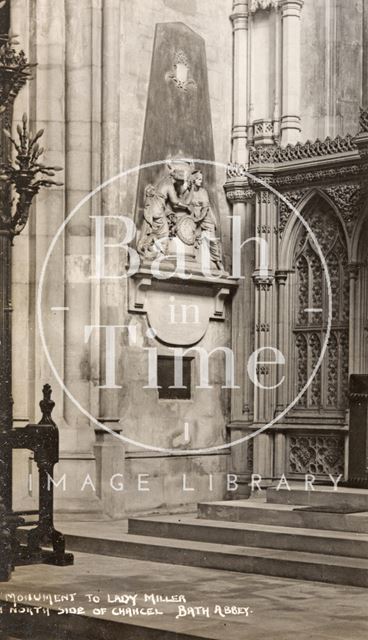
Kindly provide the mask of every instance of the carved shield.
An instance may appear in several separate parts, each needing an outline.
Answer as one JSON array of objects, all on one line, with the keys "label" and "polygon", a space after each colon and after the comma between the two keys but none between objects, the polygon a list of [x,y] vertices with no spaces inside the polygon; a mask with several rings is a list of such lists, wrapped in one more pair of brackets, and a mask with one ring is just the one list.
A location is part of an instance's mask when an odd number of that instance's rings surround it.
[{"label": "carved shield", "polygon": [[184,216],[177,221],[176,229],[177,235],[180,240],[184,243],[188,245],[192,245],[195,243],[196,233],[196,224],[193,219],[189,216]]}]

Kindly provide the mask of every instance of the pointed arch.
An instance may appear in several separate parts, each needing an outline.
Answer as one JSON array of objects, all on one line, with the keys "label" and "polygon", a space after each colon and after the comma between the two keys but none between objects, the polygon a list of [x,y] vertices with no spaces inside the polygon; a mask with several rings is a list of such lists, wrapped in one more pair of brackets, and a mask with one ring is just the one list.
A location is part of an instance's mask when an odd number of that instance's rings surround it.
[{"label": "pointed arch", "polygon": [[[349,339],[349,297],[348,246],[346,231],[334,205],[323,192],[314,190],[305,196],[299,208],[314,233],[328,266],[332,292],[332,327],[326,354],[321,367],[296,408],[297,413],[317,417],[329,415],[343,420],[346,408],[347,398]],[[319,255],[312,237],[300,220],[291,221],[283,242],[288,243],[288,267],[292,272],[288,280],[290,307],[291,343],[290,380],[297,380],[297,392],[303,387],[302,381],[309,378],[318,360],[326,333],[329,311],[327,282]]]},{"label": "pointed arch", "polygon": [[[279,269],[284,270],[288,270],[292,269],[293,254],[292,247],[294,247],[296,239],[302,228],[305,228],[301,220],[291,211],[290,211],[281,240],[279,254]],[[350,258],[350,244],[349,239],[343,219],[335,204],[329,196],[320,188],[314,188],[306,192],[296,205],[298,212],[303,216],[308,213],[313,206],[313,203],[319,201],[327,206],[333,211],[339,222],[344,236],[349,258]]]}]

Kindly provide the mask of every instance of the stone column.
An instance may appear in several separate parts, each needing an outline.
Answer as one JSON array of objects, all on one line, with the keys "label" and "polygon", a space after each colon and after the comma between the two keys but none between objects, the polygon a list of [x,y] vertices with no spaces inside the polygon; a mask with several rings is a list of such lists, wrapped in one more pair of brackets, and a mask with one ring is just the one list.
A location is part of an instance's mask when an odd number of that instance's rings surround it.
[{"label": "stone column", "polygon": [[[94,30],[94,13],[92,0],[82,0],[77,3],[73,0],[65,0],[66,35],[65,58],[66,88],[65,94],[66,126],[65,138],[66,152],[66,211],[67,215],[93,188],[94,150],[94,119],[99,116],[95,109],[95,100],[101,89],[93,85],[94,71],[93,44],[98,43]],[[89,277],[91,270],[91,200],[78,211],[67,226],[65,232],[65,306],[69,309],[65,313],[65,385],[83,407],[89,409],[91,397],[91,368],[89,346],[84,343],[84,327],[91,324],[91,282]],[[61,460],[62,469],[70,480],[66,485],[71,492],[67,498],[57,500],[57,508],[64,510],[95,511],[100,508],[95,494],[90,487],[81,494],[81,487],[88,473],[95,486],[95,459],[93,449],[95,438],[94,430],[88,419],[67,397],[64,406],[65,427],[61,440],[62,451]]]},{"label": "stone column", "polygon": [[[101,162],[101,181],[103,182],[118,174],[121,169],[119,156],[120,142],[119,112],[120,106],[120,94],[116,87],[116,78],[120,78],[120,0],[110,0],[102,4],[102,91],[101,114],[102,127]],[[126,281],[107,280],[100,282],[99,307],[95,312],[100,314],[101,324],[124,324],[117,319],[122,317],[121,310],[126,308]],[[126,215],[119,205],[121,183],[119,179],[101,191],[101,210],[98,214],[107,215]],[[99,417],[116,419],[118,415],[118,393],[110,390],[99,390]],[[116,263],[121,257],[117,251],[106,251],[107,273],[119,273],[119,267]],[[116,226],[112,223],[106,225],[106,242],[116,243]],[[104,361],[104,354],[100,352],[99,362]]]},{"label": "stone column", "polygon": [[[253,392],[252,385],[246,371],[246,364],[253,349],[253,333],[254,297],[253,286],[251,278],[254,260],[254,243],[248,243],[242,248],[241,271],[243,278],[232,302],[232,348],[235,360],[235,379],[240,388],[232,390],[231,401],[231,414],[230,437],[231,441],[236,441],[241,439],[251,432],[250,426],[252,422],[253,412]],[[241,220],[241,242],[253,236],[254,204],[253,206],[254,193],[244,181],[242,185],[240,183],[226,186],[227,197],[232,205],[232,215]],[[230,472],[236,475],[239,488],[235,495],[229,492],[229,497],[238,498],[248,498],[250,493],[249,484],[252,471],[252,458],[251,454],[253,443],[248,440],[234,446],[231,450]]]},{"label": "stone column", "polygon": [[233,9],[231,19],[233,26],[233,113],[232,140],[232,162],[247,163],[247,123],[248,101],[248,0],[234,0]]},{"label": "stone column", "polygon": [[361,264],[357,262],[351,262],[348,264],[350,285],[349,290],[350,309],[349,328],[349,374],[354,373],[365,373],[362,367],[363,353],[363,342],[362,337],[364,334],[364,311],[362,303],[363,298],[361,287]]},{"label": "stone column", "polygon": [[[51,383],[56,406],[53,416],[62,434],[64,425],[63,418],[63,391],[56,382],[43,350],[36,320],[36,305],[37,285],[46,254],[55,233],[65,217],[64,185],[42,190],[34,200],[27,226],[14,244],[13,255],[13,302],[16,309],[16,320],[14,324],[13,343],[15,422],[22,425],[29,421],[40,420],[39,404],[43,383]],[[65,106],[64,102],[65,70],[65,22],[64,3],[51,3],[47,0],[11,0],[11,31],[19,36],[20,47],[25,50],[28,60],[37,64],[32,73],[33,78],[20,92],[15,102],[13,126],[19,123],[24,112],[29,113],[30,131],[45,130],[40,144],[45,148],[45,164],[65,167]],[[64,314],[50,312],[53,305],[64,306],[64,255],[61,241],[55,248],[50,262],[43,292],[42,310],[46,342],[50,349],[54,365],[62,378],[64,362]],[[33,491],[27,478],[33,466],[31,453],[25,449],[13,453],[15,467],[13,496],[15,509],[35,509],[38,489],[38,476],[33,478]],[[56,179],[65,183],[65,172],[60,172]]]},{"label": "stone column", "polygon": [[[288,309],[290,308],[289,291],[287,286],[288,270],[278,270],[275,274],[275,278],[277,289],[277,347],[284,356],[287,363],[290,357],[288,339],[288,334],[290,331],[288,324]],[[274,467],[273,471],[275,478],[279,477],[285,472],[286,454],[286,438],[285,433],[276,430],[274,438]],[[276,389],[276,413],[279,414],[286,408],[288,401],[288,385],[286,379],[282,385]],[[277,381],[281,380],[283,376],[286,376],[286,368],[283,364],[276,367],[277,373]]]},{"label": "stone column", "polygon": [[301,86],[300,69],[300,42],[301,26],[300,19],[304,0],[280,0],[280,5],[282,14],[282,39],[283,43],[282,60],[283,77],[282,78],[282,107],[281,130],[281,141],[283,145],[290,143],[294,144],[299,140],[301,131],[300,104],[300,90]]},{"label": "stone column", "polygon": [[[257,242],[255,256],[255,269],[253,276],[255,291],[255,333],[254,350],[270,347],[277,348],[277,328],[275,279],[273,270],[276,256],[276,239],[273,230],[275,222],[275,204],[273,194],[261,188],[256,195],[256,237],[263,241],[267,242],[267,264],[261,253],[261,247]],[[271,421],[274,416],[276,394],[275,385],[277,381],[277,366],[270,364],[262,364],[262,360],[272,362],[274,357],[268,348],[256,359],[260,361],[256,369],[256,378],[261,386],[254,385],[254,426],[259,428]],[[260,474],[264,482],[272,481],[273,465],[273,434],[267,431],[255,437],[254,448],[254,472]]]},{"label": "stone column", "polygon": [[368,105],[368,0],[363,0],[363,15],[362,35],[363,45],[362,52],[363,57],[362,64],[362,106],[367,109]]},{"label": "stone column", "polygon": [[281,22],[277,4],[275,14],[275,92],[273,116],[274,122],[274,138],[278,141],[280,137],[281,101],[281,88],[282,80],[281,57],[281,48],[282,44],[281,40]]},{"label": "stone column", "polygon": [[[284,355],[286,360],[289,356],[287,354],[287,345],[288,317],[287,312],[290,303],[288,297],[286,287],[287,279],[289,271],[280,270],[276,272],[275,277],[277,285],[277,292],[278,296],[277,303],[277,347]],[[276,412],[280,413],[286,408],[288,400],[287,393],[287,387],[286,383],[278,387],[276,394],[277,396]],[[278,380],[285,374],[285,367],[278,367]]]}]

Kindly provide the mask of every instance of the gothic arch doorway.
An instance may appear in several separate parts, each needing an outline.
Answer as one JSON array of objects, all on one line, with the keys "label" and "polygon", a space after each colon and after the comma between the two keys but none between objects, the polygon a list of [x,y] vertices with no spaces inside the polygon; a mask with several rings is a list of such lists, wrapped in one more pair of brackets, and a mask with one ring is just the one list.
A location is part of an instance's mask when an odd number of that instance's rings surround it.
[{"label": "gothic arch doorway", "polygon": [[[299,401],[295,411],[306,416],[344,418],[347,405],[349,346],[349,287],[348,254],[344,230],[334,210],[322,197],[316,196],[309,204],[303,215],[313,231],[319,243],[327,264],[331,281],[332,297],[332,326],[326,353],[321,367],[311,384]],[[305,385],[319,358],[327,327],[328,315],[328,295],[326,279],[319,256],[310,235],[303,225],[299,230],[294,246],[293,265],[295,271],[293,279],[292,331],[295,357],[291,359],[293,370],[291,378],[295,381],[295,391],[299,392]]]},{"label": "gothic arch doorway", "polygon": [[[291,478],[304,478],[304,474],[310,473],[326,481],[329,473],[336,475],[343,473],[348,400],[347,396],[349,365],[349,280],[347,243],[343,227],[336,212],[326,199],[318,194],[309,201],[302,213],[316,236],[328,266],[332,290],[332,326],[325,356],[317,374],[307,390],[287,416],[284,434],[276,444],[275,460],[284,458],[287,475]],[[287,315],[289,357],[288,361],[289,399],[294,398],[307,382],[319,358],[326,334],[328,317],[328,293],[326,279],[321,261],[311,238],[304,226],[300,223],[291,238],[289,254],[293,270],[288,283],[289,308],[283,312]]]}]

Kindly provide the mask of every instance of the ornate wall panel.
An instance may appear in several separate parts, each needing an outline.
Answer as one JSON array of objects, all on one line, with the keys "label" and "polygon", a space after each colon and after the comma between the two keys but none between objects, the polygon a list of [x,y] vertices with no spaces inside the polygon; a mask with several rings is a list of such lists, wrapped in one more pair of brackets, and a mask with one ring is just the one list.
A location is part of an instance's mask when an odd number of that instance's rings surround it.
[{"label": "ornate wall panel", "polygon": [[326,477],[329,473],[335,477],[343,473],[344,467],[344,436],[336,434],[332,435],[318,434],[297,434],[297,435],[287,435],[288,467],[287,471],[290,476],[311,473],[313,475]]},{"label": "ornate wall panel", "polygon": [[[321,198],[317,198],[313,207],[305,216],[319,243],[327,264],[331,283],[332,301],[332,326],[326,354],[321,367],[307,390],[299,402],[298,408],[319,413],[325,411],[343,412],[346,408],[346,390],[348,382],[348,333],[349,311],[349,281],[347,249],[341,224],[333,210]],[[296,301],[293,331],[297,356],[293,375],[297,381],[298,392],[302,389],[317,363],[326,333],[328,317],[328,295],[327,282],[319,255],[307,231],[304,227],[297,241],[294,260],[296,285],[295,290]],[[314,308],[315,312],[307,311]]]}]

